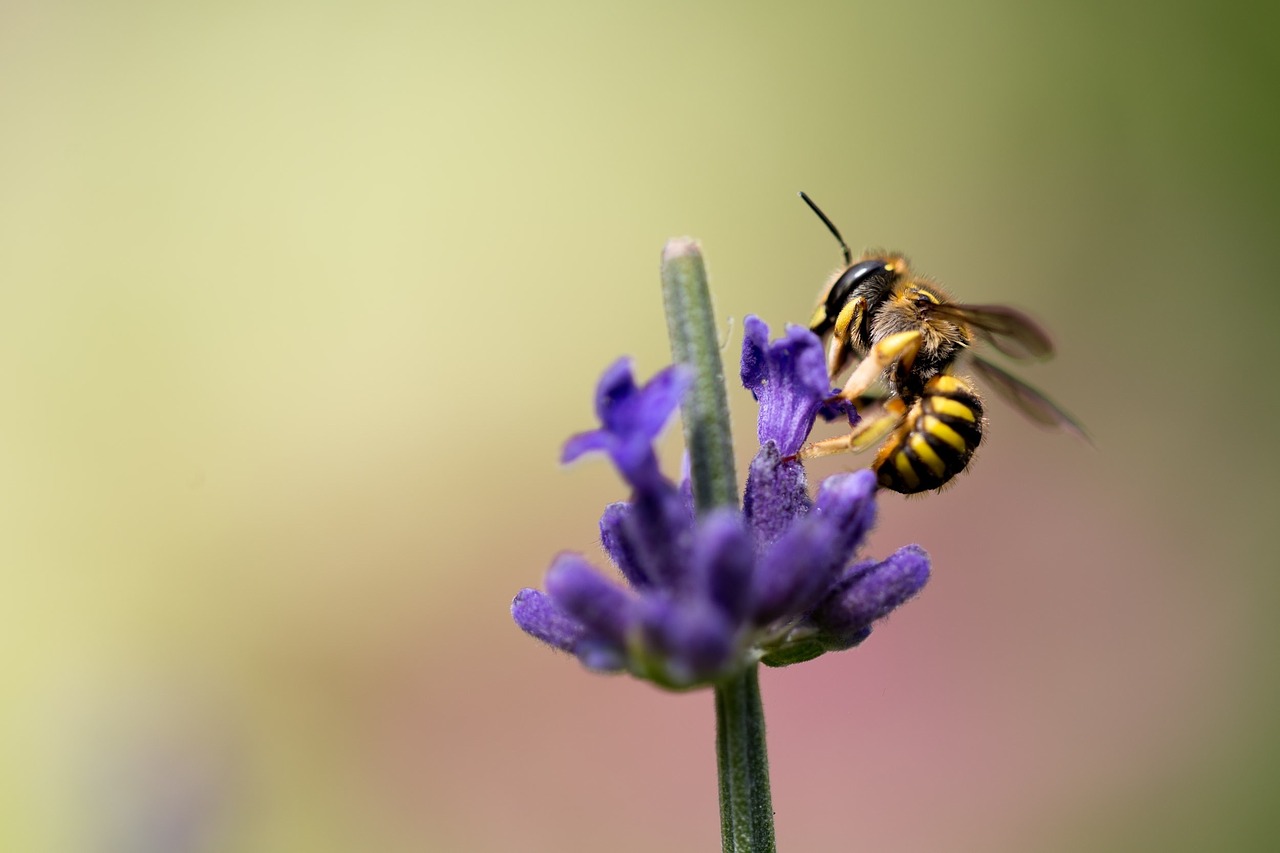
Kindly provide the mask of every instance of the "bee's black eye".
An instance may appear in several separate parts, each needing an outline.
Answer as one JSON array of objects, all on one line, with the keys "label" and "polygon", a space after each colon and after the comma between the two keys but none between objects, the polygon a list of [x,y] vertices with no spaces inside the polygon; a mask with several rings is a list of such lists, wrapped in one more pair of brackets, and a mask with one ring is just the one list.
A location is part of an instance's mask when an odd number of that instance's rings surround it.
[{"label": "bee's black eye", "polygon": [[845,303],[859,286],[877,277],[886,274],[887,268],[885,262],[878,260],[870,260],[861,262],[850,267],[846,270],[832,288],[828,296],[827,305],[828,311],[833,318],[838,313]]},{"label": "bee's black eye", "polygon": [[886,263],[881,260],[866,260],[852,266],[843,274],[854,285],[873,276],[886,272],[888,268]]}]

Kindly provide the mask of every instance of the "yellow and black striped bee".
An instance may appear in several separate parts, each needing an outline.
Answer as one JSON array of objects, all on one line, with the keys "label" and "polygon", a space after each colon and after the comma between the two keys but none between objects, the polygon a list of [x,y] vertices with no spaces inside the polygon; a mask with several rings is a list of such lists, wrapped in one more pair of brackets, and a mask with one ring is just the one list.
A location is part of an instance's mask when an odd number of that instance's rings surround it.
[{"label": "yellow and black striped bee", "polygon": [[[861,359],[838,395],[853,402],[864,416],[849,435],[805,445],[795,456],[804,459],[867,449],[887,436],[871,466],[882,487],[908,495],[942,488],[965,469],[982,439],[985,420],[981,398],[971,380],[953,373],[961,359],[1030,419],[1044,425],[1063,428],[1088,440],[1077,422],[1043,394],[969,349],[978,340],[1015,359],[1042,359],[1051,356],[1054,348],[1046,333],[1032,319],[1006,306],[957,304],[935,282],[914,274],[902,254],[872,251],[855,260],[837,228],[805,193],[799,194],[826,225],[843,249],[845,265],[830,281],[811,320],[809,329],[828,340],[827,364],[833,378],[855,359]],[[868,409],[877,400],[867,393],[882,376],[888,393],[874,415]]]}]

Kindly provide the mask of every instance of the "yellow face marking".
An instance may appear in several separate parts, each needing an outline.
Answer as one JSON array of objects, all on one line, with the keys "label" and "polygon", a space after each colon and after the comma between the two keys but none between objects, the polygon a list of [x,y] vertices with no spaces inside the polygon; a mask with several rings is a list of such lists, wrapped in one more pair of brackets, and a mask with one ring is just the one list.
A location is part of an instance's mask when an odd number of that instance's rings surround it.
[{"label": "yellow face marking", "polygon": [[809,322],[809,327],[811,330],[821,325],[826,320],[826,310],[825,305],[821,305],[816,308]]},{"label": "yellow face marking", "polygon": [[952,417],[970,422],[976,422],[976,417],[972,409],[963,403],[949,398],[938,396],[930,396],[928,400],[930,408],[938,414]]},{"label": "yellow face marking", "polygon": [[933,415],[926,415],[921,421],[923,428],[931,435],[943,441],[960,453],[964,453],[967,449],[964,439],[957,432]]},{"label": "yellow face marking", "polygon": [[953,376],[943,374],[936,377],[929,382],[929,389],[937,393],[944,394],[956,393],[963,390],[967,390],[966,386]]},{"label": "yellow face marking", "polygon": [[918,433],[913,433],[909,441],[910,446],[917,456],[930,470],[937,477],[942,477],[946,467],[943,461],[928,443],[924,436]]},{"label": "yellow face marking", "polygon": [[905,483],[908,487],[914,489],[918,487],[920,483],[919,478],[912,466],[909,458],[904,452],[897,452],[894,457],[894,463],[895,467]]}]

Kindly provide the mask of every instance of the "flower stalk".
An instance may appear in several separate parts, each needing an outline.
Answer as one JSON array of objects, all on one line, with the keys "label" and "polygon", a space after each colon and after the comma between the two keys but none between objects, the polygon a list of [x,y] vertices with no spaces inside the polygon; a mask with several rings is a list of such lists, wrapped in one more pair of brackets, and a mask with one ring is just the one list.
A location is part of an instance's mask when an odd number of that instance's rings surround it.
[{"label": "flower stalk", "polygon": [[690,462],[695,506],[700,514],[721,506],[738,507],[738,494],[723,366],[703,259],[698,244],[690,238],[676,238],[669,241],[663,251],[662,280],[664,303],[674,364],[685,364],[692,371],[693,383],[681,402],[681,414]]},{"label": "flower stalk", "polygon": [[[663,252],[662,275],[664,302],[674,363],[688,366],[693,380],[680,403],[696,511],[700,516],[717,507],[739,507],[723,366],[703,260],[697,242],[687,238],[670,239]],[[754,664],[715,686],[716,741],[723,851],[727,853],[771,853],[776,850],[763,711],[758,682],[758,665]]]}]

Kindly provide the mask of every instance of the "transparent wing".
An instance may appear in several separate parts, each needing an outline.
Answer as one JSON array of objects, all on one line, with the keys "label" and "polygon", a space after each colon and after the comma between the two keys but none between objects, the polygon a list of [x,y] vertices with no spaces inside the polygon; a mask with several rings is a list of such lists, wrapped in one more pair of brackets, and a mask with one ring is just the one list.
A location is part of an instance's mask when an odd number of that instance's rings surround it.
[{"label": "transparent wing", "polygon": [[1077,420],[1036,389],[991,362],[970,353],[969,362],[979,377],[1032,421],[1050,427],[1061,428],[1087,442],[1093,443],[1087,433]]},{"label": "transparent wing", "polygon": [[1047,333],[1028,316],[1014,309],[997,305],[959,305],[944,303],[930,306],[931,313],[972,327],[983,340],[989,343],[998,351],[1012,358],[1022,360],[1047,358],[1053,354],[1053,344]]}]

